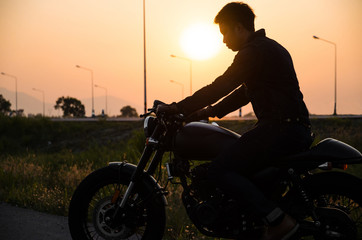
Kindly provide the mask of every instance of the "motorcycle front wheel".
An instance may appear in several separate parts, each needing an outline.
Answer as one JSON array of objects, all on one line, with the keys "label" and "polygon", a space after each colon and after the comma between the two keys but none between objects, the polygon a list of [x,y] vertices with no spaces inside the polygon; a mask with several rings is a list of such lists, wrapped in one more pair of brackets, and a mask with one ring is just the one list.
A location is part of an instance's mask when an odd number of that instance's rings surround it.
[{"label": "motorcycle front wheel", "polygon": [[70,205],[68,218],[71,235],[74,240],[115,240],[126,239],[133,240],[137,239],[150,240],[162,239],[165,225],[165,207],[158,201],[150,196],[153,194],[142,184],[138,184],[134,192],[130,197],[122,213],[122,219],[117,221],[112,220],[118,204],[121,200],[127,188],[132,171],[123,170],[121,173],[118,168],[105,167],[92,173],[83,180],[74,193]]}]

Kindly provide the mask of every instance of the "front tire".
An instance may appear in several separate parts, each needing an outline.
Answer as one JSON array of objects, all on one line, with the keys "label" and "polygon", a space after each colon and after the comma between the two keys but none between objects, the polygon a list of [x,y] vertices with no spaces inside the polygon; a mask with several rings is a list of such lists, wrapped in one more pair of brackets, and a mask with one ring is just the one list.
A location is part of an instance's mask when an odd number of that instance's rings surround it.
[{"label": "front tire", "polygon": [[121,222],[116,223],[111,220],[117,204],[122,198],[130,181],[129,180],[133,172],[128,168],[121,169],[108,166],[92,173],[83,180],[74,193],[70,204],[68,221],[71,235],[74,240],[82,240],[103,239],[107,240],[132,239],[153,240],[162,239],[165,226],[165,210],[164,206],[158,197],[154,193],[154,189],[150,189],[146,183],[138,184],[133,193],[127,202],[125,209],[125,216]]}]

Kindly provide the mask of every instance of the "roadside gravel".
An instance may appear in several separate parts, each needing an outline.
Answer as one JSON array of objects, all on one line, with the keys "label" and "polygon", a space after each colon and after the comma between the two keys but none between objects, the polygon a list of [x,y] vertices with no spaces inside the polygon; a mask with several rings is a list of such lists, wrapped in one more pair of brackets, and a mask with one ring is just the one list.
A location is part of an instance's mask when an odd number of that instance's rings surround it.
[{"label": "roadside gravel", "polygon": [[52,215],[35,211],[34,210],[16,207],[5,203],[0,203],[0,239],[3,240],[71,240],[71,238],[66,217]]}]

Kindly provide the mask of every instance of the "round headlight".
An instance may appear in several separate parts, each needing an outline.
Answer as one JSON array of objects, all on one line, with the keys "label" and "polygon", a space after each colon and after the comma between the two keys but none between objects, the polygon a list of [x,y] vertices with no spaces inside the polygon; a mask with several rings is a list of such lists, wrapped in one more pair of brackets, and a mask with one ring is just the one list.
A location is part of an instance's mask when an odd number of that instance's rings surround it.
[{"label": "round headlight", "polygon": [[157,122],[155,117],[151,116],[147,116],[144,121],[144,133],[146,137],[147,138],[151,136],[156,126]]}]

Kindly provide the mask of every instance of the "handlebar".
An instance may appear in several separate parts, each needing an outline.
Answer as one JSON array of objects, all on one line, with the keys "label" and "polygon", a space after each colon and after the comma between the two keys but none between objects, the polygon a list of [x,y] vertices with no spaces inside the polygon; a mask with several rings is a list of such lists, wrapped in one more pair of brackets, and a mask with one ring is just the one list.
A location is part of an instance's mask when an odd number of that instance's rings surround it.
[{"label": "handlebar", "polygon": [[[168,115],[164,114],[166,113],[161,113],[159,117],[163,118],[161,119],[166,119],[166,118],[170,120],[174,120],[178,122],[185,122],[185,118],[183,114],[179,113]],[[147,109],[148,111],[147,113],[143,114],[140,115],[141,118],[145,118],[153,113],[156,113],[157,107],[157,106],[161,104],[165,104],[164,102],[157,100],[155,100],[152,108]]]},{"label": "handlebar", "polygon": [[150,115],[155,112],[155,109],[151,108],[152,109],[146,109],[149,111],[147,113],[143,114],[140,115],[140,118],[144,118]]},{"label": "handlebar", "polygon": [[152,114],[153,113],[155,113],[158,105],[162,104],[166,104],[163,102],[158,100],[154,100],[153,107],[148,109],[147,108],[148,112],[144,114],[142,114],[139,116],[142,118],[144,118]]}]

